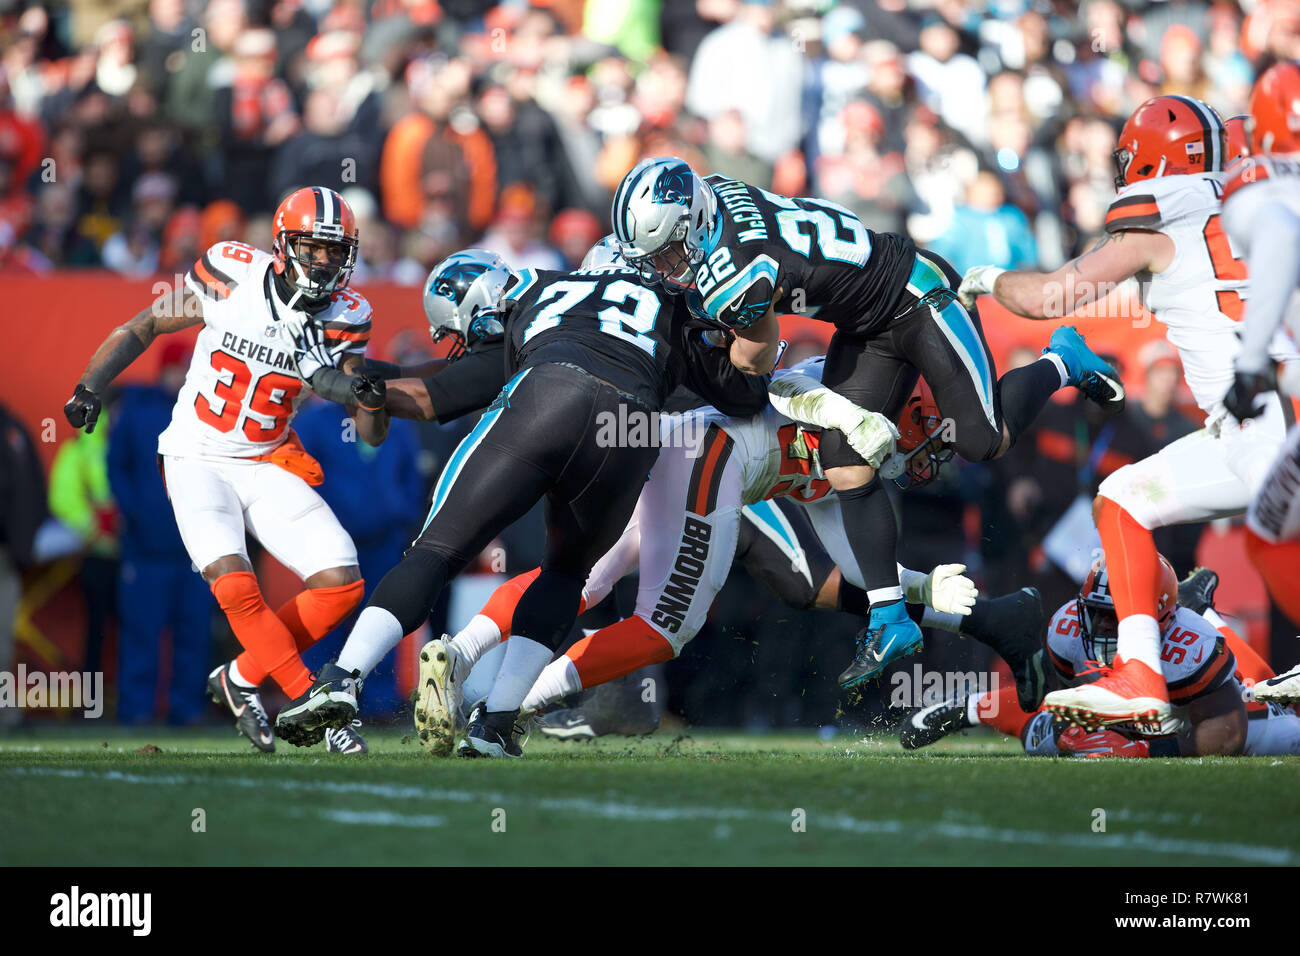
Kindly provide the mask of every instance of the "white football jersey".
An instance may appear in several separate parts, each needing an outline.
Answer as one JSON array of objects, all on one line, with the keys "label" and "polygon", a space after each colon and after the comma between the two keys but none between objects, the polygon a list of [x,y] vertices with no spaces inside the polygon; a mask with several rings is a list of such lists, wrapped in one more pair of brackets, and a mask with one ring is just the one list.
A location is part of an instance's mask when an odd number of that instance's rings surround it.
[{"label": "white football jersey", "polygon": [[[1289,325],[1291,347],[1300,336],[1300,293],[1287,281],[1280,287],[1269,287],[1265,280],[1285,275],[1287,265],[1300,257],[1293,238],[1270,229],[1267,221],[1276,210],[1284,209],[1300,219],[1300,154],[1286,156],[1261,156],[1248,158],[1228,170],[1223,199],[1223,223],[1228,235],[1243,256],[1257,262],[1275,257],[1278,267],[1252,287],[1252,309],[1261,309],[1264,324],[1278,330],[1269,344],[1273,358],[1279,358],[1277,344]],[[1269,335],[1265,327],[1256,334],[1252,348],[1262,350]],[[1257,242],[1264,244],[1264,248],[1252,249]]]},{"label": "white football jersey", "polygon": [[[1167,339],[1179,352],[1186,380],[1199,407],[1212,417],[1221,410],[1221,399],[1233,381],[1235,359],[1241,344],[1238,337],[1248,282],[1244,252],[1231,243],[1220,219],[1223,184],[1220,173],[1159,177],[1134,183],[1121,190],[1106,214],[1106,232],[1114,233],[1132,230],[1161,232],[1172,240],[1176,251],[1170,264],[1159,274],[1139,273],[1138,278],[1142,303],[1166,328]],[[1283,339],[1278,342],[1279,359],[1293,352]]]},{"label": "white football jersey", "polygon": [[[1235,679],[1236,661],[1224,638],[1208,620],[1188,608],[1179,606],[1161,628],[1161,669],[1169,691],[1171,704],[1183,706]],[[1071,599],[1059,608],[1049,623],[1047,644],[1050,658],[1061,677],[1071,684],[1079,683],[1078,677],[1098,668],[1097,662],[1089,660],[1081,634],[1077,602]]]},{"label": "white football jersey", "polygon": [[[230,241],[215,244],[200,258],[186,276],[186,286],[202,301],[204,320],[185,381],[174,407],[171,422],[159,437],[158,453],[171,456],[257,457],[270,452],[286,440],[290,423],[310,389],[297,372],[293,359],[292,329],[308,319],[306,313],[285,308],[275,295],[271,283],[272,255],[243,243]],[[336,354],[363,354],[371,328],[371,307],[360,294],[345,289],[333,295],[326,310],[314,314]]]},{"label": "white football jersey", "polygon": [[[743,487],[742,502],[747,505],[770,498],[785,497],[804,503],[819,500],[833,491],[821,468],[818,451],[821,430],[792,421],[770,404],[759,414],[747,419],[728,417],[710,407],[691,414],[696,417],[698,433],[702,435],[707,423],[715,423],[735,441],[735,452],[741,464]],[[823,362],[819,357],[802,362],[796,368],[774,372],[773,381],[797,373],[821,381]]]}]

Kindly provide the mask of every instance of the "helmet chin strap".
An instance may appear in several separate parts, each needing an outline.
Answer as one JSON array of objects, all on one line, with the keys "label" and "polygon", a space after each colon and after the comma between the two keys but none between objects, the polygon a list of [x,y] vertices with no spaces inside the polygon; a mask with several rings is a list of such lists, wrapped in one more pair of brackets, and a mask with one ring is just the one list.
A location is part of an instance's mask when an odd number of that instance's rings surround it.
[{"label": "helmet chin strap", "polygon": [[[285,272],[273,272],[273,283],[278,297],[285,308],[292,310],[300,310],[312,313],[320,311],[328,305],[329,300],[328,296],[318,300],[309,298],[297,285],[289,281]],[[287,268],[297,268],[297,264],[290,260]]]}]

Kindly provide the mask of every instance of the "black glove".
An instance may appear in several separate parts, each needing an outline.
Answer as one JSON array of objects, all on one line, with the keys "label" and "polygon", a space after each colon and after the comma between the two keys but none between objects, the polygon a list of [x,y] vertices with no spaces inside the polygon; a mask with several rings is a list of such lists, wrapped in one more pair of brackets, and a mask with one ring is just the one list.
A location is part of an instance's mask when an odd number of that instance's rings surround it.
[{"label": "black glove", "polygon": [[83,384],[78,384],[71,399],[64,406],[65,417],[74,428],[85,428],[87,434],[93,433],[96,422],[102,409],[102,402],[99,396],[90,390]]},{"label": "black glove", "polygon": [[351,389],[354,403],[364,410],[371,412],[377,412],[385,407],[386,397],[386,383],[383,379],[363,374],[352,378]]},{"label": "black glove", "polygon": [[1276,389],[1276,377],[1274,368],[1270,367],[1267,371],[1260,373],[1248,373],[1237,371],[1232,385],[1223,399],[1225,407],[1240,423],[1260,415],[1264,411],[1263,403],[1257,403],[1256,396],[1261,392]]}]

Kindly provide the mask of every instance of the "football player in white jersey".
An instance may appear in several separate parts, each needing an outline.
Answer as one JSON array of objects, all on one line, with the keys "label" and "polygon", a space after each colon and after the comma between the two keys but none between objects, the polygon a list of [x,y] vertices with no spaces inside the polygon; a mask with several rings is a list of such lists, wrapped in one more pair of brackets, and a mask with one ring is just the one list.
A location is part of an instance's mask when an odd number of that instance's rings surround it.
[{"label": "football player in white jersey", "polygon": [[[1232,381],[1247,268],[1235,252],[1219,220],[1227,146],[1226,126],[1210,106],[1187,96],[1159,96],[1141,105],[1124,125],[1116,152],[1118,194],[1105,216],[1106,233],[1092,249],[1051,273],[1008,271],[987,265],[968,270],[960,291],[968,299],[987,292],[1015,314],[1038,319],[1060,319],[1136,276],[1143,304],[1166,326],[1166,336],[1179,352],[1190,389],[1206,417],[1205,428],[1175,442],[1149,458],[1117,470],[1102,483],[1094,507],[1119,619],[1118,650],[1113,665],[1100,680],[1047,695],[1047,708],[1080,724],[1161,723],[1170,713],[1169,693],[1160,668],[1161,643],[1155,603],[1161,571],[1151,530],[1175,523],[1201,521],[1244,513],[1281,444],[1286,428],[1280,401],[1272,395],[1259,421],[1247,428],[1228,417],[1222,399]],[[1280,337],[1270,345],[1276,358],[1296,354]]]},{"label": "football player in white jersey", "polygon": [[[300,654],[340,623],[362,600],[363,586],[353,542],[313,486],[322,482],[319,465],[304,450],[289,426],[308,389],[346,405],[360,439],[374,446],[384,440],[388,426],[383,383],[358,374],[371,327],[371,308],[362,296],[346,288],[356,258],[357,231],[352,211],[334,190],[310,186],[291,193],[275,210],[271,253],[237,242],[221,242],[208,249],[186,276],[184,289],[165,295],[111,333],[93,355],[64,411],[72,426],[94,430],[104,389],[159,336],[201,325],[191,364],[168,426],[158,438],[160,469],[188,555],[207,581],[245,652],[210,675],[208,690],[235,715],[239,729],[262,751],[274,750],[273,734],[256,688],[269,674],[297,706],[313,682]],[[276,612],[266,605],[247,553],[246,531],[305,582],[305,589]],[[330,738],[329,748],[358,753],[364,745],[350,728]],[[323,738],[324,732],[290,742],[307,746]]]},{"label": "football player in white jersey", "polygon": [[[1279,368],[1269,346],[1286,323],[1293,340],[1300,339],[1300,311],[1295,300],[1300,281],[1300,66],[1284,61],[1261,74],[1251,96],[1251,155],[1229,171],[1223,202],[1223,221],[1226,232],[1250,265],[1250,294],[1234,384],[1225,399],[1229,411],[1243,421],[1261,413],[1258,395],[1279,387],[1288,397],[1300,395],[1300,362],[1290,362]],[[1247,513],[1248,551],[1278,607],[1300,628],[1300,433],[1293,416],[1287,440]],[[1300,671],[1300,666],[1256,688],[1260,700],[1300,701]]]},{"label": "football player in white jersey", "polygon": [[[1021,740],[1029,756],[1164,757],[1219,755],[1270,756],[1300,754],[1300,719],[1288,708],[1249,703],[1259,719],[1247,719],[1250,690],[1273,672],[1215,611],[1211,602],[1218,575],[1200,568],[1184,585],[1209,577],[1208,594],[1191,594],[1194,605],[1184,604],[1171,566],[1161,557],[1162,579],[1157,604],[1162,642],[1161,669],[1171,693],[1171,714],[1160,727],[1145,730],[1137,726],[1069,727],[1047,709],[1022,710],[1010,688],[985,692],[920,708],[908,716],[900,729],[900,742],[906,750],[926,746],[951,733],[982,724]],[[1096,562],[1076,598],[1063,604],[1048,622],[1046,650],[1059,682],[1070,686],[1095,678],[1115,655],[1117,623],[1111,590],[1103,562]]]}]

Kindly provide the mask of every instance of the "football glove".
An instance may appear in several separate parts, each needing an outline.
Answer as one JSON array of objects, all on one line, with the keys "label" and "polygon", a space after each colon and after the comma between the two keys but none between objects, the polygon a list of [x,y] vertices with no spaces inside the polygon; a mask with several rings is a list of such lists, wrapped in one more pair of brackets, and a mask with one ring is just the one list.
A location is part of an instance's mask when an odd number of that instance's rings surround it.
[{"label": "football glove", "polygon": [[1142,740],[1132,740],[1113,730],[1104,729],[1090,733],[1077,726],[1071,726],[1060,734],[1057,744],[1062,756],[1073,756],[1091,758],[1115,757],[1124,758],[1146,758],[1150,756],[1149,742]]},{"label": "football glove", "polygon": [[1232,385],[1223,399],[1224,405],[1231,414],[1240,422],[1256,417],[1264,412],[1264,403],[1258,400],[1259,393],[1276,389],[1275,371],[1271,366],[1262,372],[1244,372],[1237,369]]},{"label": "football glove", "polygon": [[958,296],[964,306],[968,309],[974,307],[977,297],[981,294],[991,293],[998,277],[1007,270],[993,265],[974,266],[966,272],[958,290]]},{"label": "football glove", "polygon": [[64,409],[65,417],[74,428],[85,428],[87,434],[93,433],[98,418],[102,409],[102,401],[99,396],[82,384],[78,384],[75,389],[73,397],[65,404]]},{"label": "football glove", "polygon": [[950,564],[936,566],[924,579],[921,583],[918,602],[926,605],[937,611],[965,616],[969,615],[978,597],[978,590],[972,581],[961,573],[967,568],[964,564]]},{"label": "football glove", "polygon": [[380,378],[374,378],[364,374],[353,377],[351,387],[354,403],[362,409],[372,413],[382,410],[385,406],[386,396],[386,382]]},{"label": "football glove", "polygon": [[896,440],[900,437],[898,429],[887,417],[879,413],[857,409],[862,415],[857,424],[844,432],[851,447],[874,468],[879,468],[882,461],[894,452]]},{"label": "football glove", "polygon": [[315,374],[324,368],[335,368],[339,357],[346,349],[346,345],[331,349],[325,336],[323,327],[314,321],[308,319],[291,335],[294,346],[293,358],[299,374],[305,381],[310,382]]}]

